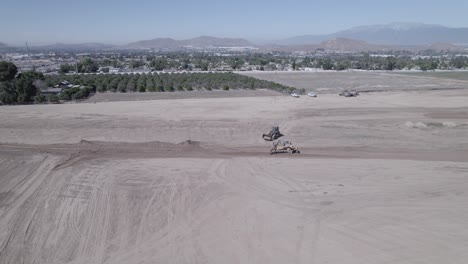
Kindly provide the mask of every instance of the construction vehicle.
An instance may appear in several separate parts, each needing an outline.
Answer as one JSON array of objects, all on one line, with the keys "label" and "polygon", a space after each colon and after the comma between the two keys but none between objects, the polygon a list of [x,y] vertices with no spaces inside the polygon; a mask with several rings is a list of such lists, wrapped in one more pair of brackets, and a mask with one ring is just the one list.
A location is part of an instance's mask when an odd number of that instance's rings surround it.
[{"label": "construction vehicle", "polygon": [[271,150],[270,151],[270,155],[276,154],[279,153],[289,153],[293,154],[295,153],[300,154],[300,150],[292,144],[293,143],[287,140],[279,139],[278,141],[273,143],[273,146]]},{"label": "construction vehicle", "polygon": [[281,134],[279,130],[279,126],[273,126],[271,130],[268,134],[263,134],[262,137],[264,140],[271,141],[275,140],[283,136],[283,134]]},{"label": "construction vehicle", "polygon": [[359,94],[360,93],[356,90],[345,90],[339,94],[340,96],[349,97],[357,97]]}]

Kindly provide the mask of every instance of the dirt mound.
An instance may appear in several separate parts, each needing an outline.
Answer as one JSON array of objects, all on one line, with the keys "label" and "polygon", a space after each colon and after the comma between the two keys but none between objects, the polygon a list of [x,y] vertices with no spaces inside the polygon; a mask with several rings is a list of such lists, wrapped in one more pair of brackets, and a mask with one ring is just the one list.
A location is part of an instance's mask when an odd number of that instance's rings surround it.
[{"label": "dirt mound", "polygon": [[181,146],[188,145],[199,145],[200,143],[200,142],[189,140],[184,141],[177,144],[179,145],[183,145]]}]

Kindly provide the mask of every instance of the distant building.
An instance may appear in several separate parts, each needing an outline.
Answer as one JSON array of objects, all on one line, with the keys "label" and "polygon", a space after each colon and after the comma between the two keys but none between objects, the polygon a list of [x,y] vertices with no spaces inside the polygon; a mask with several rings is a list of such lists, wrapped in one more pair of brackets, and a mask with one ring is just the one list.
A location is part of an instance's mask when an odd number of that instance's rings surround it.
[{"label": "distant building", "polygon": [[118,73],[121,71],[119,70],[121,69],[117,68],[110,67],[109,69],[109,73]]}]

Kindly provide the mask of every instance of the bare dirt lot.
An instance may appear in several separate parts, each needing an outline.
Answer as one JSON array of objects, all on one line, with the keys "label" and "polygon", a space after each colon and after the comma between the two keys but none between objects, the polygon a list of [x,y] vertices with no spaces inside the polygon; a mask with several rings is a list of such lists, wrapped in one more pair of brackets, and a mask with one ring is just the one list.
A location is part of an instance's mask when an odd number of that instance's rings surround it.
[{"label": "bare dirt lot", "polygon": [[[468,90],[368,93],[355,98],[345,98],[331,94],[320,94],[318,98],[278,96],[219,98],[195,98],[142,101],[0,107],[0,263],[356,263],[465,263],[468,258],[468,191]],[[261,134],[268,132],[272,125],[279,125],[282,132],[301,149],[301,154],[268,155],[272,143],[261,140]]]},{"label": "bare dirt lot", "polygon": [[[366,72],[269,72],[246,72],[241,74],[253,77],[309,90],[317,91],[321,93],[338,93],[344,89],[357,89],[361,91],[371,91],[375,92],[384,91],[414,91],[448,89],[468,88],[468,80],[466,80],[466,73],[443,73],[439,74],[433,73],[406,74],[398,73]],[[437,78],[442,75],[444,78]]]},{"label": "bare dirt lot", "polygon": [[261,89],[256,90],[226,90],[228,91],[220,90],[205,91],[161,92],[131,93],[98,93],[86,100],[86,102],[104,102],[127,101],[158,100],[177,99],[209,98],[226,98],[241,97],[264,96],[277,96],[282,94],[271,90]]}]

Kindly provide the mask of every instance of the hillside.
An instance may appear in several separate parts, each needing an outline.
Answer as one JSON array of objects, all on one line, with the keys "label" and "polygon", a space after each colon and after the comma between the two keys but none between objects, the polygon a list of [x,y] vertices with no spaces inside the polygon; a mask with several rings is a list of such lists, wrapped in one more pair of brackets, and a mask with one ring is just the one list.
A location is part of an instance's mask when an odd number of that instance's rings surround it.
[{"label": "hillside", "polygon": [[298,36],[278,41],[277,44],[286,45],[298,45],[318,43],[324,41],[337,38],[346,38],[360,40],[378,44],[393,45],[429,45],[433,43],[440,42],[459,44],[468,43],[468,28],[453,28],[437,25],[432,25],[420,23],[391,23],[384,25],[373,25],[356,27],[326,35],[310,35]]},{"label": "hillside", "polygon": [[370,44],[364,41],[350,39],[342,38],[337,38],[335,39],[334,39],[322,42],[320,45],[321,48],[327,50],[341,52],[350,52],[367,51],[380,49],[378,46]]},{"label": "hillside", "polygon": [[158,38],[149,40],[145,40],[129,43],[126,47],[133,48],[146,48],[163,49],[167,49],[187,47],[195,47],[199,48],[210,47],[237,47],[254,46],[254,44],[244,39],[236,38],[221,38],[206,36],[202,36],[183,40],[177,40],[170,38]]},{"label": "hillside", "polygon": [[459,51],[463,49],[459,47],[450,43],[436,42],[438,43],[434,43],[428,47],[428,49],[438,51]]},{"label": "hillside", "polygon": [[382,45],[372,44],[365,41],[358,40],[345,38],[336,38],[324,41],[323,41],[318,44],[291,45],[273,46],[267,47],[269,46],[262,47],[262,51],[277,51],[292,52],[297,51],[312,52],[321,49],[328,52],[357,52],[378,51],[399,50],[403,50],[427,49],[427,46],[410,47],[412,48],[393,45]]},{"label": "hillside", "polygon": [[110,49],[116,46],[113,45],[100,43],[87,43],[71,44],[58,43],[54,44],[41,46],[32,46],[31,49],[42,50],[97,50]]}]

